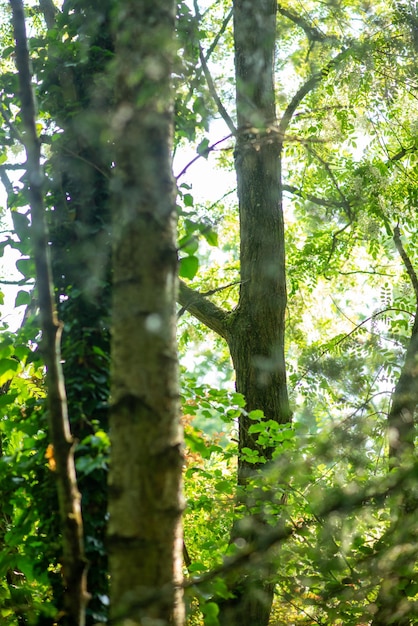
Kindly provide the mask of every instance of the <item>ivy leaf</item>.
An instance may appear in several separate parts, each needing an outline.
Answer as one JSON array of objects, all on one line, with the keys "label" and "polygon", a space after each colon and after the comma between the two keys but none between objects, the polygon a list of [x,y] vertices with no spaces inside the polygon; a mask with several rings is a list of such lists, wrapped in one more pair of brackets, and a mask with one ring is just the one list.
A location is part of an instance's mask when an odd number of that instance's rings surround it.
[{"label": "ivy leaf", "polygon": [[31,295],[28,291],[20,290],[17,295],[15,301],[15,307],[17,307],[30,304],[31,300]]},{"label": "ivy leaf", "polygon": [[33,278],[35,275],[35,265],[33,260],[29,258],[24,258],[16,261],[16,266],[19,272],[26,278]]},{"label": "ivy leaf", "polygon": [[218,605],[214,602],[208,602],[202,605],[202,610],[204,617],[204,622],[205,626],[219,626],[219,621],[217,617],[219,613],[219,609]]},{"label": "ivy leaf", "polygon": [[30,235],[30,229],[29,220],[27,215],[16,211],[12,211],[11,213],[14,229],[20,240],[22,242],[28,239]]}]

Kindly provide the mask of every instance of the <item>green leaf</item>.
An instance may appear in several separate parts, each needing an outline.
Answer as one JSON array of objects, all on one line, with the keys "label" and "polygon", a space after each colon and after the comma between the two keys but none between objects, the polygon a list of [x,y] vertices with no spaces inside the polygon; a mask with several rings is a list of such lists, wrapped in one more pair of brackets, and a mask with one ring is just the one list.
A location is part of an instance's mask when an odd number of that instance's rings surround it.
[{"label": "green leaf", "polygon": [[217,492],[224,493],[228,493],[228,494],[232,493],[233,489],[230,481],[229,481],[225,479],[219,481],[215,484],[215,488]]},{"label": "green leaf", "polygon": [[19,272],[26,278],[35,278],[35,265],[33,260],[29,258],[24,258],[16,261],[16,266]]},{"label": "green leaf", "polygon": [[202,605],[202,610],[204,617],[204,622],[205,626],[219,626],[219,621],[217,617],[219,613],[219,608],[217,604],[213,602],[209,602]]},{"label": "green leaf", "polygon": [[245,407],[245,400],[244,396],[240,393],[236,392],[233,392],[231,398],[233,403],[237,405],[237,406],[241,408]]},{"label": "green leaf", "polygon": [[18,396],[18,393],[8,393],[6,394],[0,395],[0,407],[3,407],[13,403]]},{"label": "green leaf", "polygon": [[198,248],[198,241],[196,237],[187,235],[181,238],[178,244],[179,249],[184,252],[190,256],[194,255]]},{"label": "green leaf", "polygon": [[210,141],[206,138],[205,139],[201,141],[199,145],[197,147],[197,152],[198,154],[207,158],[209,154],[209,149],[208,151]]},{"label": "green leaf", "polygon": [[249,411],[248,417],[253,420],[256,421],[258,421],[264,419],[264,412],[261,410],[254,410],[250,412]]},{"label": "green leaf", "polygon": [[28,216],[22,213],[16,211],[12,211],[11,213],[14,229],[19,238],[22,242],[27,240],[30,236],[30,228]]},{"label": "green leaf", "polygon": [[210,246],[217,247],[218,245],[218,234],[211,228],[202,231],[202,233],[205,238],[207,242]]},{"label": "green leaf", "polygon": [[187,278],[191,280],[194,278],[198,270],[199,264],[198,258],[195,256],[187,256],[180,259],[179,269],[179,273],[180,277]]},{"label": "green leaf", "polygon": [[13,377],[19,366],[19,362],[14,359],[5,358],[0,360],[0,386],[5,384],[9,380]]},{"label": "green leaf", "polygon": [[31,300],[31,295],[28,291],[20,290],[17,295],[15,301],[15,307],[17,307],[30,304]]},{"label": "green leaf", "polygon": [[249,427],[248,432],[251,433],[258,433],[262,432],[266,429],[266,425],[263,423],[259,423],[257,424],[253,424]]}]

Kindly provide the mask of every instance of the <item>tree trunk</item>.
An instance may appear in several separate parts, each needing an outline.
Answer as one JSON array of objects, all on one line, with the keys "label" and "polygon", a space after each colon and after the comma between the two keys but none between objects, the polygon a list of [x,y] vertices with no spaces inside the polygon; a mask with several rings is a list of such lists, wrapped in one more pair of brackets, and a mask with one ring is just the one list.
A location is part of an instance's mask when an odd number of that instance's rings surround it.
[{"label": "tree trunk", "polygon": [[[418,278],[401,240],[398,225],[394,230],[393,238],[415,291],[416,305],[414,322],[403,365],[399,378],[392,394],[390,410],[388,416],[388,445],[389,465],[392,470],[408,470],[415,461],[415,447],[416,429],[415,416],[418,403],[418,374],[417,370],[418,348]],[[377,609],[372,622],[372,626],[385,626],[390,623],[399,626],[409,626],[412,622],[410,615],[412,604],[405,590],[414,579],[415,561],[406,550],[406,557],[400,552],[394,552],[385,556],[382,565],[382,578],[376,602]],[[416,489],[407,484],[406,488],[400,489],[395,504],[391,504],[392,521],[391,526],[393,545],[416,544],[417,538],[415,517],[418,506]]]},{"label": "tree trunk", "polygon": [[111,457],[109,484],[109,557],[111,581],[111,617],[117,622],[124,619],[133,625],[168,624],[181,625],[184,619],[181,592],[182,545],[181,522],[182,508],[181,480],[183,456],[180,424],[176,340],[176,323],[177,259],[175,239],[176,216],[174,183],[171,171],[172,103],[173,99],[170,85],[174,47],[175,2],[166,0],[127,0],[119,3],[115,25],[118,102],[113,118],[114,140],[117,150],[114,180],[113,229],[113,285],[111,403],[110,415]]},{"label": "tree trunk", "polygon": [[[286,291],[285,260],[281,178],[281,156],[282,146],[277,127],[273,73],[277,2],[273,0],[262,0],[256,3],[245,0],[234,0],[234,24],[237,114],[238,124],[235,160],[239,197],[241,286],[238,307],[230,319],[228,341],[236,375],[236,389],[245,396],[247,411],[262,409],[267,420],[274,420],[282,424],[291,420],[287,391],[284,346]],[[269,565],[267,559],[265,570],[241,576],[229,586],[234,598],[220,604],[220,624],[225,625],[268,626],[275,586],[269,580]],[[239,435],[238,485],[243,486],[258,467],[242,458],[243,449],[257,450],[267,460],[271,459],[272,449],[259,446],[249,430],[252,421],[245,414],[240,420]],[[245,539],[251,540],[251,532],[262,532],[265,524],[261,514],[254,521],[253,529]],[[233,530],[231,540],[235,541],[241,534],[238,524]]]},{"label": "tree trunk", "polygon": [[[238,131],[235,159],[238,189],[240,224],[240,251],[241,285],[239,302],[230,327],[229,345],[236,372],[236,389],[245,395],[248,411],[262,408],[267,419],[272,419],[286,424],[291,418],[287,392],[284,347],[286,292],[284,229],[282,206],[281,159],[282,144],[278,139],[273,74],[276,14],[276,1],[264,0],[256,5],[245,0],[236,0],[234,5],[235,58],[236,70]],[[240,425],[240,449],[247,446],[253,449],[257,446],[248,432],[249,420],[244,417]],[[252,467],[241,460],[239,466],[239,483],[243,485]],[[272,452],[263,448],[264,456],[270,457]]]}]

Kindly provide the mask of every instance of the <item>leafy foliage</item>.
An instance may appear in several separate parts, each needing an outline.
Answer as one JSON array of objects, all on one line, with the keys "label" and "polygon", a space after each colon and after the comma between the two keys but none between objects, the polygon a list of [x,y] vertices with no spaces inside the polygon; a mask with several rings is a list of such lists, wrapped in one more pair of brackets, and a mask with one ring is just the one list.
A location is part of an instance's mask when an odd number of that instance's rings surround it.
[{"label": "leafy foliage", "polygon": [[[256,409],[247,415],[243,398],[231,390],[232,370],[225,344],[181,309],[178,340],[182,359],[183,420],[186,442],[185,489],[185,564],[190,624],[218,625],[220,599],[229,597],[224,578],[239,569],[246,573],[254,565],[278,586],[270,624],[371,624],[378,609],[380,582],[397,571],[403,610],[412,624],[416,618],[417,579],[416,572],[416,459],[409,459],[390,472],[385,434],[393,393],[400,376],[415,320],[417,293],[392,237],[397,224],[411,268],[416,268],[417,193],[416,16],[408,4],[351,2],[307,2],[299,13],[287,1],[279,4],[276,73],[280,79],[277,97],[279,113],[285,113],[301,87],[314,75],[321,74],[316,86],[299,101],[286,132],[284,180],[288,290],[289,295],[286,346],[289,386],[294,414],[293,423],[281,425]],[[109,181],[113,165],[111,141],[105,130],[113,95],[111,85],[113,40],[108,21],[112,2],[90,3],[65,1],[54,28],[46,29],[38,7],[28,11],[46,180],[45,187],[58,311],[64,325],[62,350],[71,421],[77,441],[76,461],[83,506],[91,593],[87,624],[106,623],[108,607],[106,527],[108,444],[110,270]],[[0,346],[0,511],[0,609],[2,624],[53,624],[61,605],[60,549],[53,458],[46,429],[44,373],[37,326],[30,242],[30,217],[21,178],[24,168],[18,143],[21,125],[16,72],[10,57],[12,43],[6,9],[2,6],[0,172],[11,217],[0,247],[18,249],[19,289],[15,306],[29,305],[26,323],[14,334],[3,328]],[[238,302],[239,237],[233,179],[215,204],[198,200],[198,161],[209,157],[219,171],[233,170],[232,152],[227,145],[211,150],[212,135],[222,121],[200,62],[204,53],[218,93],[233,117],[231,24],[228,19],[229,3],[217,2],[197,20],[189,3],[179,1],[177,21],[179,57],[173,78],[176,95],[176,153],[191,147],[197,162],[178,178],[178,248],[180,277],[231,313]],[[252,421],[249,430],[257,446],[242,448],[240,457],[255,469],[246,486],[235,485],[238,447],[237,420],[244,414]],[[229,565],[241,551],[249,553],[236,567]],[[272,464],[262,454],[263,447],[274,448]],[[276,540],[256,521],[263,516]],[[237,528],[239,539],[230,543],[230,527]]]}]

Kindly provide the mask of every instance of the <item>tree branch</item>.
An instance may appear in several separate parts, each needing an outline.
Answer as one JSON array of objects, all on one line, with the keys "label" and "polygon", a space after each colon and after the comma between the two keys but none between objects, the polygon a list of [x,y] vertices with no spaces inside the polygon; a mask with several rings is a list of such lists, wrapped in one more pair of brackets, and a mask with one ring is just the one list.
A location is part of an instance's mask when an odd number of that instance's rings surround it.
[{"label": "tree branch", "polygon": [[288,192],[297,196],[303,199],[311,202],[320,206],[331,208],[342,208],[345,206],[343,202],[334,200],[329,200],[315,196],[311,194],[306,194],[296,187],[291,185],[285,184],[282,188],[284,192]]},{"label": "tree branch", "polygon": [[278,3],[278,12],[282,15],[287,18],[302,29],[305,33],[307,38],[310,42],[323,42],[328,41],[337,43],[341,43],[337,37],[327,35],[316,28],[310,24],[300,15],[294,12]]},{"label": "tree branch", "polygon": [[212,42],[205,55],[205,61],[207,62],[215,49],[221,37],[225,31],[227,26],[233,15],[233,9],[231,9],[224,19],[220,29],[214,38]]},{"label": "tree branch", "polygon": [[8,197],[14,194],[14,190],[13,185],[10,179],[7,174],[6,170],[2,165],[0,168],[0,180],[2,183],[6,191]]},{"label": "tree branch", "polygon": [[[352,330],[340,337],[333,343],[329,342],[324,346],[318,349],[318,354],[311,363],[316,365],[324,355],[350,338],[354,334],[362,328],[369,322],[374,320],[388,312],[401,312],[408,315],[412,315],[410,311],[403,309],[392,307],[385,307],[385,308],[377,311],[370,316],[360,322],[361,323],[355,324],[352,320],[348,320],[355,326]],[[294,387],[295,388],[306,378],[310,371],[309,367],[307,367],[302,375],[298,379]],[[371,334],[375,334],[371,331],[367,331]]]},{"label": "tree branch", "polygon": [[195,157],[188,163],[184,167],[176,177],[175,175],[176,181],[183,176],[192,165],[198,160],[203,157],[206,158],[217,146],[233,136],[232,134],[228,134],[228,135],[217,141],[206,148],[202,153],[198,153],[196,157]]},{"label": "tree branch", "polygon": [[416,146],[414,145],[407,148],[403,148],[392,156],[388,155],[389,157],[389,161],[391,162],[395,162],[402,159],[405,156],[415,151],[416,150]]},{"label": "tree branch", "polygon": [[297,108],[301,103],[307,94],[314,89],[321,80],[329,74],[331,70],[335,69],[341,61],[345,59],[350,53],[350,49],[344,49],[326,64],[320,71],[315,74],[302,85],[291,100],[283,114],[278,127],[279,136],[284,138],[285,134],[290,123]]},{"label": "tree branch", "polygon": [[52,0],[39,0],[39,5],[42,12],[48,29],[54,28],[55,24],[55,20],[57,9]]},{"label": "tree branch", "polygon": [[[414,322],[404,361],[399,378],[392,394],[391,404],[387,420],[388,428],[389,452],[390,467],[395,468],[409,467],[415,456],[415,442],[416,436],[415,415],[418,402],[418,374],[417,370],[418,348],[418,281],[416,273],[401,241],[399,225],[393,229],[393,238],[397,249],[401,257],[413,286],[416,299],[416,308]],[[389,560],[389,565],[382,581],[376,601],[377,610],[372,621],[372,626],[381,626],[388,623],[396,610],[404,600],[403,591],[414,575],[412,565],[399,571],[396,560]],[[417,501],[416,494],[408,486],[397,493],[396,513],[400,520],[405,514],[416,515],[417,507]],[[410,620],[398,620],[403,624],[409,624]],[[392,519],[392,527],[397,524]]]},{"label": "tree branch", "polygon": [[18,129],[12,120],[12,115],[5,105],[3,103],[1,106],[1,114],[4,120],[9,128],[11,137],[15,139],[23,145],[22,137]]},{"label": "tree branch", "polygon": [[341,199],[341,205],[351,223],[353,218],[352,209],[350,202],[342,191],[334,174],[329,163],[324,159],[311,147],[307,145],[306,147],[308,152],[310,152],[324,167],[328,175],[333,183],[336,190]]},{"label": "tree branch", "polygon": [[190,288],[183,281],[179,281],[179,287],[178,302],[182,307],[180,314],[187,310],[191,314],[210,329],[225,339],[228,340],[228,317],[229,313],[206,298],[212,292],[208,292],[208,294],[204,294]]},{"label": "tree branch", "polygon": [[[204,585],[233,571],[249,568],[253,570],[265,564],[268,551],[284,543],[295,535],[309,529],[315,521],[328,518],[336,513],[346,515],[367,505],[379,506],[385,502],[389,496],[410,485],[414,478],[417,469],[415,465],[370,482],[361,489],[352,489],[352,484],[345,488],[335,488],[328,493],[324,492],[324,497],[317,507],[316,511],[300,520],[268,527],[264,532],[257,533],[252,541],[246,542],[235,554],[225,557],[222,563],[200,575],[191,577],[185,580],[182,586],[183,589]],[[163,589],[151,590],[148,596],[135,603],[135,609],[143,608],[172,593],[172,585],[166,585]],[[124,616],[117,618],[108,621],[109,626],[121,626]]]},{"label": "tree branch", "polygon": [[[229,115],[222,103],[217,93],[212,77],[208,68],[207,62],[201,46],[199,41],[199,56],[205,78],[211,95],[215,102],[219,112],[221,116],[227,125],[231,133],[234,134],[236,133],[236,128],[232,119]],[[194,0],[194,6],[196,18],[198,21],[200,18],[200,14],[198,5],[197,0]]]},{"label": "tree branch", "polygon": [[[418,278],[411,261],[404,248],[402,242],[400,238],[400,233],[399,224],[393,229],[393,239],[396,247],[405,266],[408,275],[413,287],[416,301],[418,308]],[[415,321],[413,334],[418,333],[418,321],[416,317]]]}]

